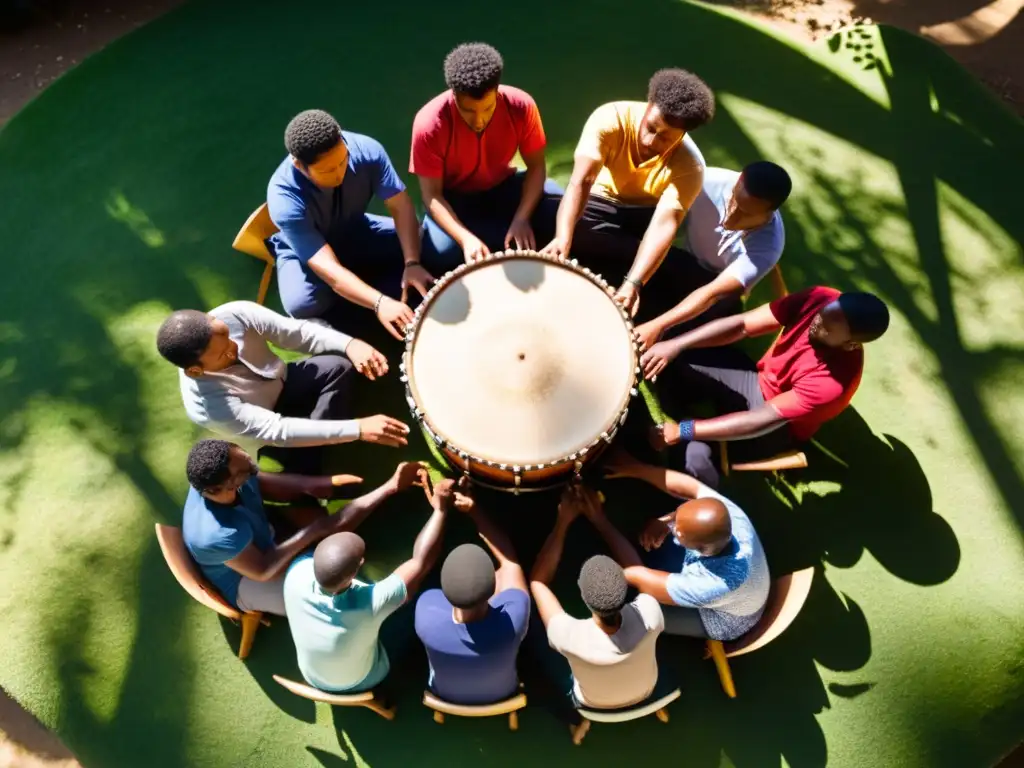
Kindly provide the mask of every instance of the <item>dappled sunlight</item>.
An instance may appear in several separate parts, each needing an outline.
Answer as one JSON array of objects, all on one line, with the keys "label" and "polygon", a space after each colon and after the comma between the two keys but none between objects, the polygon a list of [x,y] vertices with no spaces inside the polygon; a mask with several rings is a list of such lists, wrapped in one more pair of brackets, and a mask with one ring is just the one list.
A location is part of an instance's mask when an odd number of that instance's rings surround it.
[{"label": "dappled sunlight", "polygon": [[166,239],[162,231],[156,227],[145,212],[133,206],[127,199],[122,192],[115,190],[110,195],[104,207],[110,217],[126,226],[135,234],[150,248],[162,248],[166,243]]}]

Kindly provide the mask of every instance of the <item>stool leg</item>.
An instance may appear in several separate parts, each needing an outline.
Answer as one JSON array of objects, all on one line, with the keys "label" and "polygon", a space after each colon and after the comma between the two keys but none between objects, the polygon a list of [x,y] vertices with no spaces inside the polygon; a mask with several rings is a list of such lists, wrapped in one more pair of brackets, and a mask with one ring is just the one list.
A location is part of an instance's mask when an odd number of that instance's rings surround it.
[{"label": "stool leg", "polygon": [[434,711],[433,716],[434,721],[439,724],[443,724],[444,720],[444,714],[438,711]]},{"label": "stool leg", "polygon": [[663,708],[656,711],[656,716],[659,721],[663,723],[669,723],[669,715],[666,709]]},{"label": "stool leg", "polygon": [[518,713],[515,711],[509,713],[509,727],[511,731],[518,731]]},{"label": "stool leg", "polygon": [[397,708],[393,706],[389,707],[380,699],[375,696],[373,700],[363,703],[364,706],[388,721],[394,720]]},{"label": "stool leg", "polygon": [[578,746],[581,745],[583,740],[590,728],[591,722],[584,717],[579,724],[575,726],[570,726],[573,744]]},{"label": "stool leg", "polygon": [[238,656],[241,659],[245,659],[249,654],[254,641],[256,631],[262,620],[262,614],[258,612],[243,613],[240,618],[242,633],[239,647]]},{"label": "stool leg", "polygon": [[707,643],[707,647],[714,662],[724,691],[731,699],[737,696],[729,665],[722,642],[708,639]]}]

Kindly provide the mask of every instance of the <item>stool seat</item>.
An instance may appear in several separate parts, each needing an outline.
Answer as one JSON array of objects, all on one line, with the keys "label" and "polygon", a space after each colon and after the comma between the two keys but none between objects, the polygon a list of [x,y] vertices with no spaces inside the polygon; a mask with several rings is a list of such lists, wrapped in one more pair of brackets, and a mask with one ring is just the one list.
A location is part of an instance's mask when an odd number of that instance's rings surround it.
[{"label": "stool seat", "polygon": [[578,706],[577,711],[586,719],[596,722],[606,722],[610,723],[630,721],[644,717],[657,712],[681,696],[681,690],[677,689],[655,700],[646,700],[634,706],[612,710],[591,709]]},{"label": "stool seat", "polygon": [[441,699],[429,691],[424,691],[423,704],[434,711],[434,720],[441,725],[444,721],[444,714],[465,717],[488,717],[509,714],[509,728],[514,731],[518,729],[518,710],[525,708],[528,699],[524,693],[520,693],[506,700],[484,705],[468,705],[452,703]]}]

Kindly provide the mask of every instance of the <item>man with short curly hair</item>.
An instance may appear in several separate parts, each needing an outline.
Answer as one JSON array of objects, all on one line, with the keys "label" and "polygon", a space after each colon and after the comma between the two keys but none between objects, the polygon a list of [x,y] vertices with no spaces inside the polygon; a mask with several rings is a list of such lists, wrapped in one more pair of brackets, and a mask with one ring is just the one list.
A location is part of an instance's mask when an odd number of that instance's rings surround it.
[{"label": "man with short curly hair", "polygon": [[[282,303],[288,314],[299,319],[322,318],[335,327],[350,326],[355,318],[353,305],[369,308],[390,333],[400,340],[413,315],[406,302],[409,286],[424,294],[434,280],[420,265],[420,227],[414,205],[382,145],[370,137],[342,129],[330,113],[314,109],[299,113],[289,122],[284,135],[288,155],[272,175],[267,192],[269,215],[279,230],[266,241],[276,257],[278,284]],[[366,213],[372,198],[381,199],[391,215],[387,217]]]},{"label": "man with short curly hair", "polygon": [[[543,193],[560,194],[561,190],[552,182],[546,181],[545,136],[537,104],[527,92],[502,84],[503,58],[492,46],[482,43],[465,43],[450,52],[443,63],[447,90],[424,105],[417,114],[413,126],[410,172],[417,175],[427,215],[424,222],[423,260],[437,274],[507,247],[533,249],[553,233],[553,216],[537,210]],[[519,173],[510,164],[518,150],[527,168]]]},{"label": "man with short curly hair", "polygon": [[699,77],[682,69],[662,69],[655,73],[649,83],[647,102],[617,101],[599,106],[587,120],[575,152],[574,170],[558,210],[555,237],[542,252],[567,257],[575,242],[577,248],[573,255],[582,259],[595,258],[605,275],[617,280],[626,259],[635,256],[615,296],[634,315],[639,307],[640,290],[654,274],[668,254],[681,223],[702,188],[705,161],[689,134],[714,118],[715,95]]}]

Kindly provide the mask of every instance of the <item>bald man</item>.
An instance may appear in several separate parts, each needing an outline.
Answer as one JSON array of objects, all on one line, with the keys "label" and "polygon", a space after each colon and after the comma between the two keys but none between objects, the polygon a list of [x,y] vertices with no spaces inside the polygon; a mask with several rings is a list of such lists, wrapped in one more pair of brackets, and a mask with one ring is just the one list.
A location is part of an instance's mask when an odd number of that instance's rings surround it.
[{"label": "bald man", "polygon": [[678,498],[688,499],[670,514],[649,521],[639,536],[645,565],[625,568],[626,577],[631,586],[656,598],[663,607],[666,633],[726,641],[736,639],[751,629],[760,618],[768,597],[770,577],[763,547],[747,515],[731,501],[694,478],[679,472],[641,463],[620,451],[612,456],[607,465],[610,477],[627,477],[642,480]]},{"label": "bald man", "polygon": [[454,495],[452,480],[437,485],[432,503],[433,512],[415,540],[411,558],[397,567],[393,573],[375,584],[356,578],[365,558],[365,541],[355,533],[347,532],[329,536],[320,542],[312,555],[307,554],[297,559],[287,573],[284,587],[285,607],[297,653],[299,669],[307,683],[321,690],[342,693],[365,692],[380,684],[390,671],[390,656],[395,656],[412,634],[412,629],[394,625],[397,618],[384,622],[416,593],[423,578],[432,569],[440,550],[446,516]]}]

